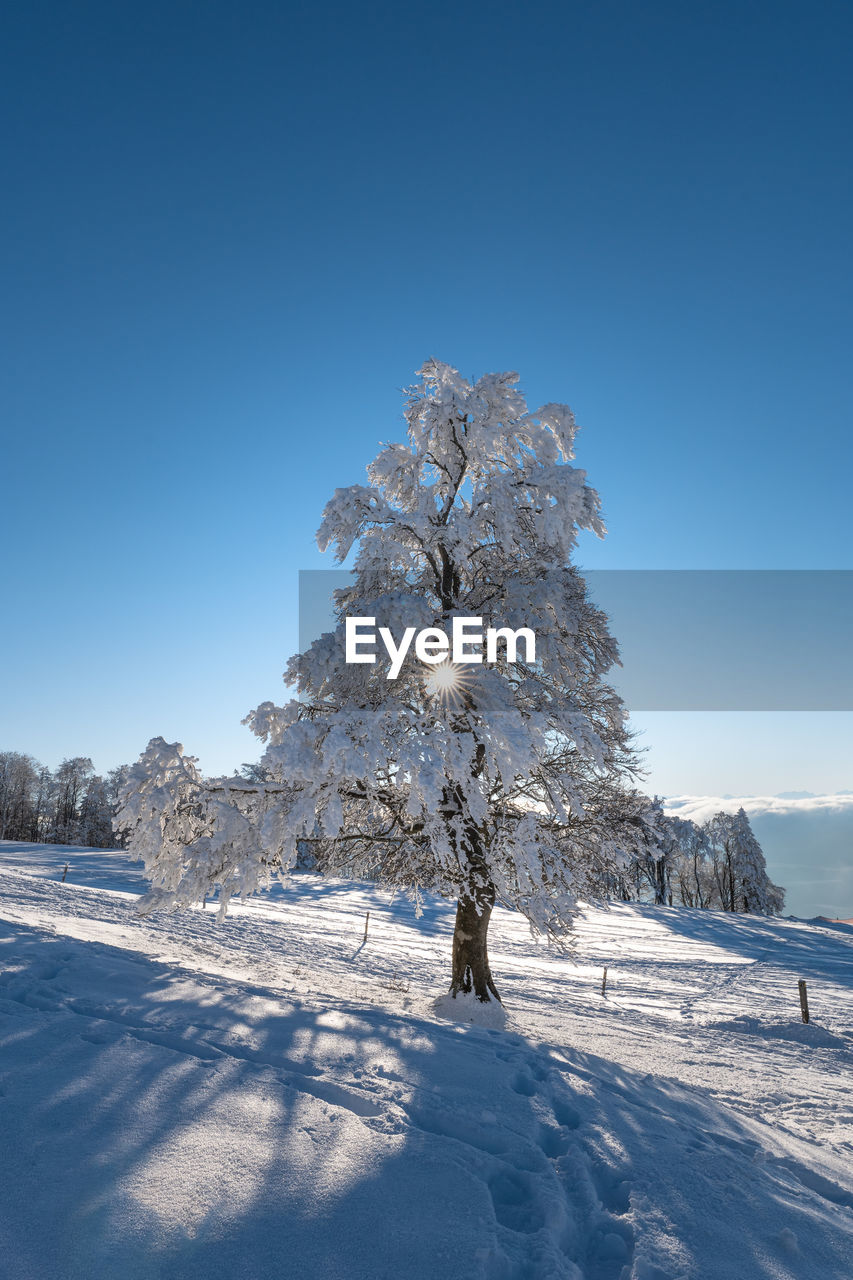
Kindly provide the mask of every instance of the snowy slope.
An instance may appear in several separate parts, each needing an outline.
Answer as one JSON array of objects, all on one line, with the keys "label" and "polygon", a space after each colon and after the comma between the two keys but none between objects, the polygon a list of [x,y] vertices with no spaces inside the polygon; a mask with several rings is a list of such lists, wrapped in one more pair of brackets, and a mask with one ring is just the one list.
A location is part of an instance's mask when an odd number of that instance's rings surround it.
[{"label": "snowy slope", "polygon": [[[848,1280],[853,1273],[852,928],[633,906],[585,910],[572,960],[534,942],[519,917],[497,911],[492,930],[491,963],[512,1019],[506,1031],[455,1025],[436,1019],[430,1001],[446,987],[452,911],[432,901],[419,922],[408,903],[371,888],[299,876],[289,890],[237,908],[223,926],[209,910],[139,919],[133,910],[143,877],[120,853],[0,844],[0,1275],[9,1280],[220,1280],[246,1278],[569,1280]],[[797,1000],[797,977],[808,980],[813,1021],[802,1025]]]}]

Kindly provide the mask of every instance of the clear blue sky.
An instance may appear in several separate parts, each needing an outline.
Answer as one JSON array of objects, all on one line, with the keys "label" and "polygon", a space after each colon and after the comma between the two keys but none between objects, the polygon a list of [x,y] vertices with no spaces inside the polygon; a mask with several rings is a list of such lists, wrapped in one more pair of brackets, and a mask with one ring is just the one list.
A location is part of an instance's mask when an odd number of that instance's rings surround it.
[{"label": "clear blue sky", "polygon": [[[0,744],[55,764],[65,755],[90,753],[101,770],[136,756],[153,733],[183,740],[215,772],[259,754],[240,717],[259,701],[284,695],[279,673],[296,643],[296,570],[324,566],[312,537],[333,488],[359,480],[379,441],[402,434],[400,389],[429,354],[457,364],[466,375],[515,367],[532,403],[567,399],[583,425],[578,458],[602,496],[611,535],[581,549],[588,568],[851,568],[851,177],[853,9],[845,3],[416,3],[31,3],[2,11],[2,437],[3,517]],[[644,718],[658,790],[747,791],[851,787],[851,715],[779,716],[732,721],[736,749],[729,753],[724,721],[661,715]]]}]

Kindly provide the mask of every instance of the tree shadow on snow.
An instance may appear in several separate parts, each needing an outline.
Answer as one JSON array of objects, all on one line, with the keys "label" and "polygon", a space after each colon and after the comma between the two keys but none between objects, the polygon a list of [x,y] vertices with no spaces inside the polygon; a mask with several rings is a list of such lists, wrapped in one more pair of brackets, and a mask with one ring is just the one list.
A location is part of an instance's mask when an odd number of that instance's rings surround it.
[{"label": "tree shadow on snow", "polygon": [[803,977],[829,976],[850,983],[853,977],[853,930],[848,940],[839,930],[836,936],[829,935],[809,922],[794,921],[754,915],[673,907],[659,909],[655,920],[671,932],[696,941],[723,948],[745,958],[772,962],[776,959],[788,967],[796,967]]},{"label": "tree shadow on snow", "polygon": [[702,1095],[654,1081],[599,1058],[533,1044],[516,1032],[466,1028],[356,1004],[327,1008],[270,990],[185,971],[135,952],[3,924],[0,931],[0,1120],[4,1137],[0,1182],[0,1260],[7,1280],[265,1280],[269,1277],[341,1280],[625,1280],[662,1280],[684,1275],[706,1280],[844,1276],[843,1235],[825,1230],[831,1213],[851,1216],[848,1192],[791,1160],[763,1159],[755,1132]]}]

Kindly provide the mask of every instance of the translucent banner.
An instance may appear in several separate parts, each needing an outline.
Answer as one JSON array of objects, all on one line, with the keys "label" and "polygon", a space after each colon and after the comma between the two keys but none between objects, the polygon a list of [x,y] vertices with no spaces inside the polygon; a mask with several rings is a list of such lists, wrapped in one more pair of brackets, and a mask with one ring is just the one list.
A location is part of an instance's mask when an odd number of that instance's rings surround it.
[{"label": "translucent banner", "polygon": [[[853,711],[853,570],[594,570],[583,573],[591,600],[610,617],[610,631],[619,644],[622,662],[608,677],[631,711]],[[332,591],[351,583],[351,574],[341,570],[305,570],[299,574],[299,640],[301,650],[335,625]]]}]

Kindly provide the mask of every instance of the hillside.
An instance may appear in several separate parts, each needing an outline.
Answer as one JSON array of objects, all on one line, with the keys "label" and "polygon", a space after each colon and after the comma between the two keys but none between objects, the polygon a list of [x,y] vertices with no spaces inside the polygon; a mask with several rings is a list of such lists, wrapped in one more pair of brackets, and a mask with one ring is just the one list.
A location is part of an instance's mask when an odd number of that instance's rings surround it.
[{"label": "hillside", "polygon": [[[431,1002],[447,986],[452,909],[430,899],[418,921],[410,903],[370,887],[298,875],[289,889],[235,908],[221,926],[212,909],[139,918],[133,909],[143,878],[121,853],[0,844],[0,1272],[10,1280],[261,1280],[266,1277],[413,1280],[847,1280],[853,1272],[853,997],[853,928],[629,905],[584,909],[571,958],[533,940],[520,916],[497,910],[491,930],[490,960],[511,1020],[503,1030],[440,1021]],[[796,979],[808,981],[812,1022],[800,1022]]]}]

